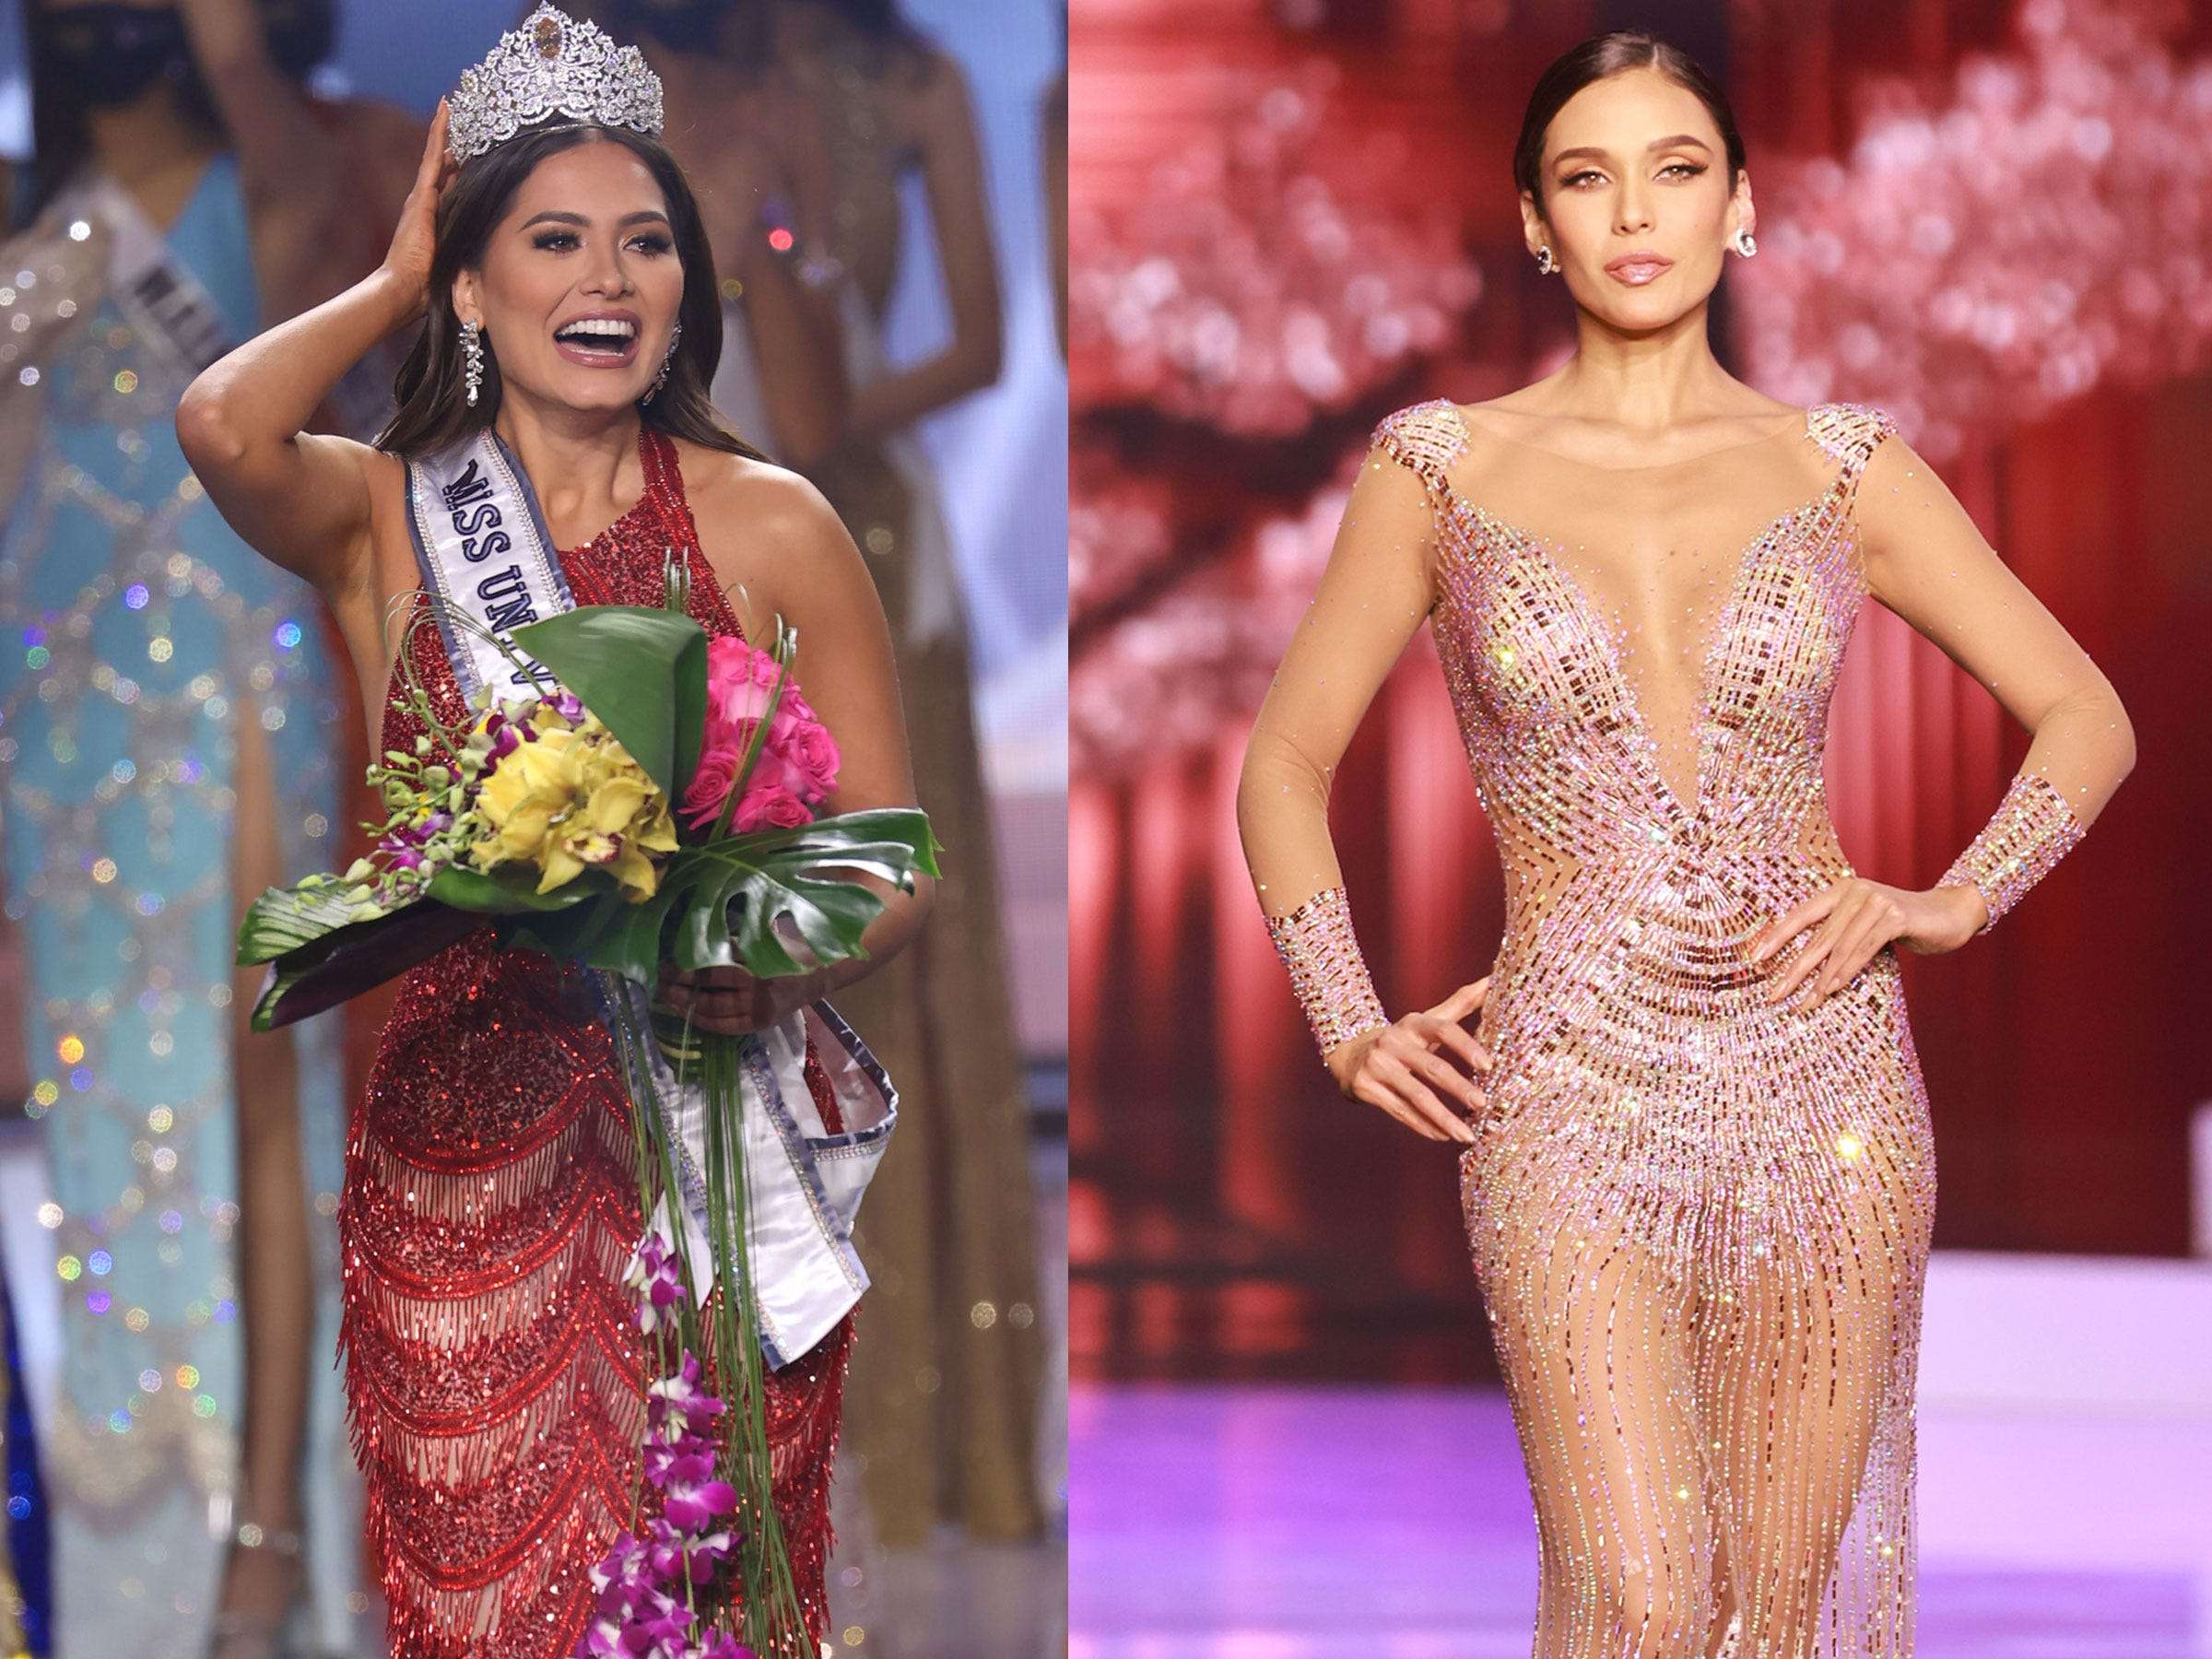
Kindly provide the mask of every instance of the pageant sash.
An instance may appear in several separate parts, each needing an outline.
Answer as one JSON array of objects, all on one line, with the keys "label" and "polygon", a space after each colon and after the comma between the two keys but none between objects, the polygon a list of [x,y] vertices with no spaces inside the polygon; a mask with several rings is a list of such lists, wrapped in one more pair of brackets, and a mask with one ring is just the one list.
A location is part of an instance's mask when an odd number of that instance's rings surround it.
[{"label": "pageant sash", "polygon": [[[822,1000],[744,1040],[742,1112],[747,1248],[767,1364],[778,1369],[811,1350],[855,1303],[869,1283],[851,1236],[861,1200],[897,1121],[897,1091],[859,1037]],[[528,479],[496,434],[487,430],[439,455],[408,463],[409,525],[425,586],[438,596],[441,636],[465,696],[490,685],[502,696],[534,696],[528,678],[491,643],[452,623],[448,610],[464,611],[496,636],[574,606]],[[705,1094],[694,1080],[680,1080],[655,1046],[643,1058],[649,1075],[629,1079],[638,1109],[655,1111],[677,1152],[679,1216],[700,1299],[710,1290]],[[591,982],[607,1023],[621,1006],[640,1030],[650,1023],[647,990],[620,975],[592,970]],[[842,1123],[830,1133],[805,1077],[809,1035]],[[673,1246],[674,1233],[665,1195],[649,1223]]]},{"label": "pageant sash", "polygon": [[185,383],[233,347],[229,326],[218,306],[124,189],[104,174],[96,174],[60,194],[53,211],[64,219],[81,218],[102,227],[109,243],[107,266],[109,295],[140,340],[168,359]]},{"label": "pageant sash", "polygon": [[[63,187],[31,227],[0,243],[0,272],[9,283],[0,318],[8,324],[0,341],[0,509],[18,501],[22,484],[49,430],[43,414],[53,384],[68,378],[74,358],[89,347],[103,300],[111,299],[133,336],[131,361],[140,379],[138,402],[172,405],[199,372],[230,347],[230,324],[207,291],[125,191],[102,174],[86,171]],[[106,381],[115,370],[111,361],[79,383],[87,388]]]},{"label": "pageant sash", "polygon": [[[407,462],[409,528],[425,584],[440,600],[434,608],[446,649],[465,697],[488,685],[501,697],[523,699],[536,695],[532,672],[515,666],[494,642],[453,623],[453,613],[465,613],[504,641],[514,629],[571,608],[574,604],[544,526],[544,516],[525,474],[497,434],[488,429],[438,455]],[[552,678],[533,659],[528,666],[540,680]]]}]

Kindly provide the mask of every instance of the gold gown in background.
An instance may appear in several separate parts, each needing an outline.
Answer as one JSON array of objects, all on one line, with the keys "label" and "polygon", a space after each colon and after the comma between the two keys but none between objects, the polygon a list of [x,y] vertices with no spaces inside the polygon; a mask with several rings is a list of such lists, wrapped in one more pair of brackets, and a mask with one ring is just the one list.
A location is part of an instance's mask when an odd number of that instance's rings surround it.
[{"label": "gold gown in background", "polygon": [[[968,640],[935,478],[912,432],[851,441],[808,470],[865,554],[891,627],[917,794],[947,852],[946,872],[924,930],[887,968],[841,990],[837,1006],[899,1082],[901,1126],[870,1188],[855,1235],[871,1277],[847,1383],[847,1433],[879,1542],[897,1548],[921,1545],[939,1520],[991,1540],[1029,1537],[1041,1526],[1035,1446],[1045,1355],[1038,1302],[1027,1100],[1007,983],[992,824],[972,712]],[[838,252],[850,274],[843,297],[849,375],[855,388],[888,371],[877,332],[898,263],[900,162],[879,108],[876,47],[824,15],[806,52],[785,64],[822,108],[837,180]]]},{"label": "gold gown in background", "polygon": [[[1824,404],[1758,439],[1673,465],[1602,470],[1518,441],[1441,399],[1399,410],[1380,425],[1321,587],[1255,726],[1239,817],[1264,907],[1324,1049],[1385,1018],[1360,960],[1326,826],[1327,780],[1368,700],[1421,619],[1430,619],[1477,785],[1501,855],[1507,921],[1477,1035],[1496,1061],[1459,1169],[1470,1247],[1523,1449],[1540,1539],[1538,1659],[1720,1653],[1744,1659],[1903,1659],[1913,1648],[1914,1374],[1936,1186],[1931,1122],[1891,946],[1824,999],[1766,997],[1811,935],[1750,959],[1763,927],[1853,870],[1832,831],[1821,774],[1830,699],[1863,600],[1871,591],[2017,708],[2103,682],[1878,410]],[[2073,843],[2125,770],[2105,708],[2052,713],[1994,818],[1944,877],[1980,888],[1994,920]]]}]

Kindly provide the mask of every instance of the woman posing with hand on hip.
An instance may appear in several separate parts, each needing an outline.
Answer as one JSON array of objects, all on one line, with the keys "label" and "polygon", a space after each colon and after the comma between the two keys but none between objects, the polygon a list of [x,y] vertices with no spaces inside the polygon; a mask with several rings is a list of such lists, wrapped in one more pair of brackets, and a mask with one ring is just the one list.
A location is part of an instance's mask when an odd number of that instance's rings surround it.
[{"label": "woman posing with hand on hip", "polygon": [[[254,547],[314,583],[335,612],[382,749],[412,747],[421,727],[392,692],[399,635],[418,629],[425,688],[444,719],[462,717],[461,677],[429,628],[423,584],[443,542],[410,536],[410,487],[464,454],[479,460],[513,528],[542,543],[577,604],[661,604],[668,549],[690,567],[690,614],[716,637],[782,618],[798,629],[807,697],[842,750],[830,812],[913,804],[888,629],[861,558],[820,495],[722,429],[707,396],[722,338],[715,275],[690,189],[659,140],[659,89],[641,58],[542,6],[441,106],[390,255],[374,276],[217,363],[184,399],[179,429],[212,498]],[[573,1651],[593,1616],[592,1568],[635,1516],[647,1378],[622,1266],[641,1229],[627,1090],[578,974],[535,952],[499,953],[480,929],[406,977],[352,1133],[340,1221],[346,1247],[347,1380],[398,1653],[413,1659],[542,1659]],[[851,1312],[814,1347],[770,1373],[766,1412],[782,1524],[809,1624],[777,1653],[811,1657],[822,1630],[827,1497]],[[864,937],[868,955],[796,978],[756,981],[733,969],[677,977],[668,1003],[715,1032],[763,1030],[893,957],[926,912],[928,881],[893,893]],[[385,334],[419,317],[423,330],[398,380],[399,413],[375,447],[301,432],[304,417],[357,357]]]},{"label": "woman posing with hand on hip", "polygon": [[[1570,52],[1539,78],[1513,161],[1529,252],[1577,305],[1578,351],[1550,377],[1486,404],[1418,403],[1382,421],[1322,581],[1256,722],[1239,794],[1240,828],[1263,904],[1329,1069],[1344,1092],[1459,1150],[1465,1221],[1527,1466],[1541,1544],[1537,1659],[1902,1659],[1913,1651],[1913,1376],[1936,1185],[1929,1114],[1900,987],[1897,952],[1947,953],[1986,930],[2081,837],[2134,763],[2131,728],[2106,678],[1988,547],[1960,506],[1876,408],[1780,406],[1728,376],[1710,351],[1706,308],[1726,256],[1756,253],[1749,178],[1725,98],[1693,62],[1645,35],[1610,34]],[[1506,880],[1506,930],[1492,973],[1431,1009],[1388,1018],[1360,959],[1326,823],[1330,778],[1366,705],[1420,622],[1430,619]],[[2024,765],[1985,827],[1931,889],[1901,889],[1857,875],[1837,846],[1821,784],[1828,704],[1859,606],[1868,594],[1945,649],[2034,734]]]}]

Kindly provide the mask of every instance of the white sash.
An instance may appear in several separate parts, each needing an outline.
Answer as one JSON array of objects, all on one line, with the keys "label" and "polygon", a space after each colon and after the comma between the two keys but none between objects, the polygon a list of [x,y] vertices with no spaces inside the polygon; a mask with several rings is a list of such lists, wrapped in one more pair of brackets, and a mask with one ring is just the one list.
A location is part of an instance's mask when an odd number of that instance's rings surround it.
[{"label": "white sash", "polygon": [[109,294],[137,336],[167,358],[186,382],[229,351],[235,343],[220,309],[185,265],[175,257],[163,237],[127,192],[104,174],[95,174],[60,193],[53,211],[58,216],[99,221],[110,239],[108,264]]},{"label": "white sash", "polygon": [[[746,1039],[742,1082],[748,1246],[766,1362],[775,1370],[804,1355],[830,1332],[869,1284],[851,1238],[860,1202],[897,1121],[897,1092],[866,1046],[822,1000]],[[446,606],[464,611],[499,635],[574,606],[528,479],[497,436],[488,429],[440,455],[408,463],[409,524],[424,582]],[[701,1300],[710,1288],[704,1095],[695,1082],[679,1083],[657,1048],[650,1054],[649,1107],[674,1131],[685,1240]],[[441,619],[446,649],[465,696],[492,684],[504,695],[527,695],[526,679],[490,643]],[[641,1026],[647,1018],[646,990],[619,975],[594,971],[590,976],[604,1010],[624,1001]],[[843,1121],[841,1133],[830,1134],[803,1075],[809,1034]],[[665,1196],[650,1224],[671,1245],[674,1241]]]}]

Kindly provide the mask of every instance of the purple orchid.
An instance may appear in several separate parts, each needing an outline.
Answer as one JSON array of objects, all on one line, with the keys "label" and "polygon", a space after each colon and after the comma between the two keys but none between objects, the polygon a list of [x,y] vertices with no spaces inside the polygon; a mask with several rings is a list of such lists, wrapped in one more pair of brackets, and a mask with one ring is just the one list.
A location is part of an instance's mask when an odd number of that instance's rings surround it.
[{"label": "purple orchid", "polygon": [[710,1583],[718,1564],[735,1552],[737,1535],[726,1527],[695,1535],[681,1531],[663,1518],[656,1518],[649,1524],[653,1541],[648,1547],[653,1571],[665,1582],[678,1582],[687,1571],[695,1585]]},{"label": "purple orchid", "polygon": [[665,1512],[670,1524],[683,1533],[701,1533],[713,1519],[735,1510],[735,1490],[729,1483],[713,1477],[713,1451],[712,1443],[686,1435],[672,1448],[651,1444],[646,1451],[646,1478],[665,1492]]},{"label": "purple orchid", "polygon": [[656,1331],[665,1317],[664,1311],[678,1303],[684,1295],[677,1264],[666,1242],[656,1232],[649,1231],[635,1248],[622,1282],[642,1295],[637,1317],[641,1329],[649,1335]]},{"label": "purple orchid", "polygon": [[686,1349],[679,1372],[650,1384],[649,1423],[653,1433],[666,1442],[684,1433],[702,1434],[711,1432],[713,1418],[726,1409],[724,1400],[700,1390],[700,1368],[697,1356]]},{"label": "purple orchid", "polygon": [[[759,1659],[756,1651],[724,1630],[700,1630],[685,1599],[686,1588],[710,1585],[722,1564],[736,1555],[743,1534],[722,1521],[738,1509],[735,1486],[716,1477],[715,1420],[728,1409],[724,1400],[704,1391],[702,1365],[696,1353],[686,1347],[676,1371],[649,1383],[648,1432],[642,1449],[644,1478],[664,1494],[662,1514],[647,1521],[642,1539],[623,1531],[591,1573],[596,1615],[580,1640],[572,1659]],[[625,1269],[623,1283],[640,1295],[639,1325],[649,1335],[676,1315],[671,1311],[686,1294],[674,1248],[655,1229],[641,1237]],[[498,734],[512,745],[515,728],[510,722]]]},{"label": "purple orchid", "polygon": [[686,1606],[649,1584],[632,1594],[618,1595],[614,1586],[601,1595],[596,1617],[583,1633],[576,1652],[577,1659],[649,1659],[666,1645],[662,1637],[674,1619],[680,1633],[687,1633],[692,1618]]}]

